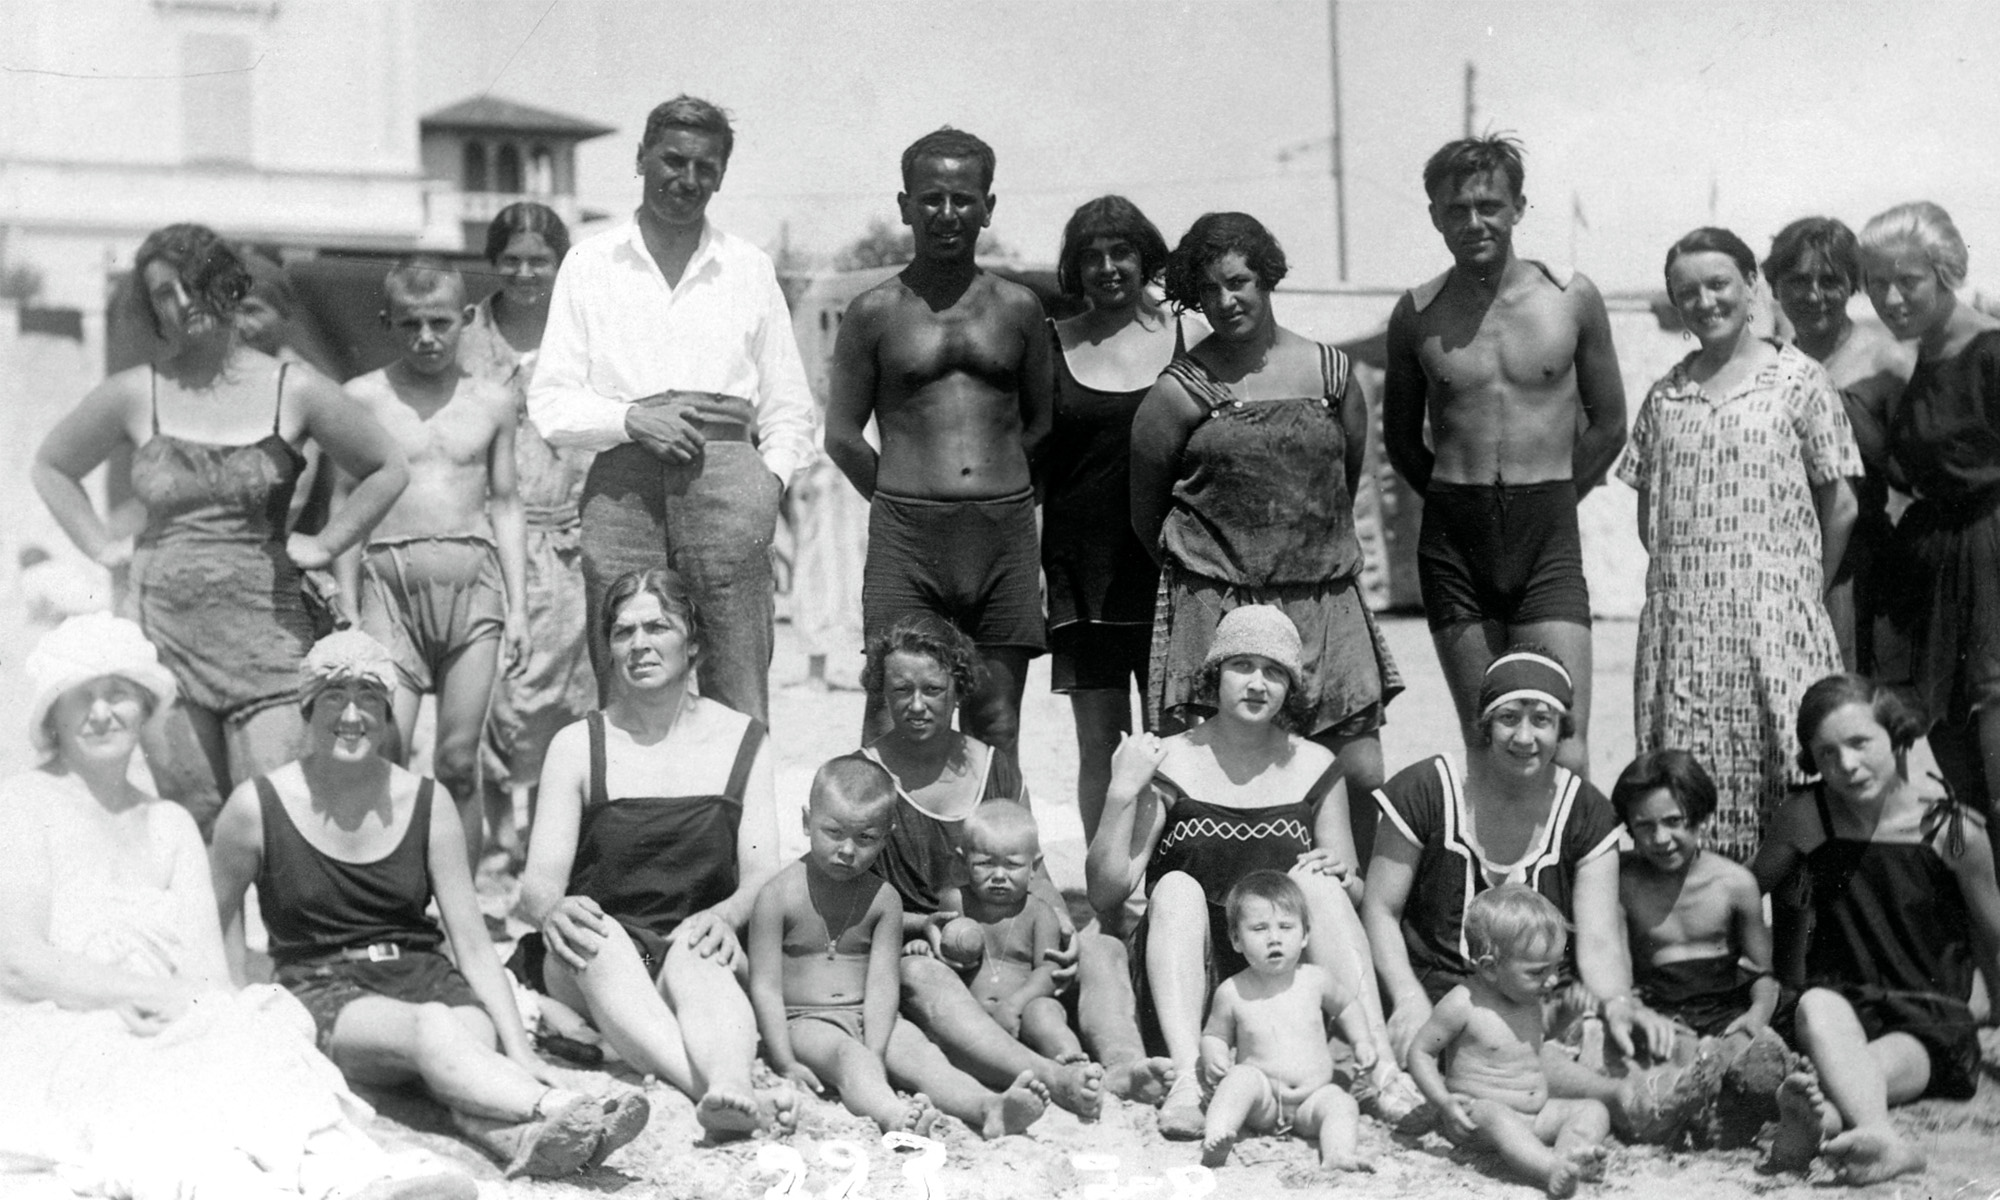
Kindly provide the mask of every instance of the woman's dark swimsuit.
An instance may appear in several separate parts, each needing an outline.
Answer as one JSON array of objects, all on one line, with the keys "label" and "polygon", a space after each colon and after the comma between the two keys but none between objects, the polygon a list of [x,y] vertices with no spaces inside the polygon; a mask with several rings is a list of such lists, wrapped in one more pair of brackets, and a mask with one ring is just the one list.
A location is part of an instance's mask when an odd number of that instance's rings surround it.
[{"label": "woman's dark swimsuit", "polygon": [[[590,769],[588,800],[579,823],[576,852],[567,894],[589,897],[625,930],[637,949],[649,975],[657,978],[674,931],[689,917],[728,899],[740,884],[737,839],[750,770],[765,738],[765,726],[754,718],[747,721],[723,794],[609,797],[606,790],[606,738],[602,711],[585,717],[589,737]],[[523,936],[508,966],[532,989],[547,992],[544,970],[547,948],[539,932]]]}]

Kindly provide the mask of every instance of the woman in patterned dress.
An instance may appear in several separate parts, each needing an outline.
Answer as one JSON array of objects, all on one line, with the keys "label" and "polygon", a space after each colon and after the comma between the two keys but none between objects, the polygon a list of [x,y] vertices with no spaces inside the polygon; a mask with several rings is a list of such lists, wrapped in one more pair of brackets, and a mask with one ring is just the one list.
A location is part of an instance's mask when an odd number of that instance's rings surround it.
[{"label": "woman in patterned dress", "polygon": [[1755,259],[1747,245],[1727,230],[1704,227],[1685,236],[1669,250],[1666,271],[1669,296],[1700,347],[1653,385],[1635,422],[1618,477],[1637,490],[1639,535],[1651,555],[1635,665],[1635,721],[1638,752],[1683,748],[1710,766],[1722,801],[1703,837],[1704,846],[1745,862],[1756,852],[1763,823],[1790,785],[1801,781],[1787,742],[1800,697],[1813,681],[1842,668],[1825,596],[1858,511],[1850,480],[1863,474],[1861,459],[1838,393],[1823,369],[1797,348],[1756,337],[1750,326]]}]

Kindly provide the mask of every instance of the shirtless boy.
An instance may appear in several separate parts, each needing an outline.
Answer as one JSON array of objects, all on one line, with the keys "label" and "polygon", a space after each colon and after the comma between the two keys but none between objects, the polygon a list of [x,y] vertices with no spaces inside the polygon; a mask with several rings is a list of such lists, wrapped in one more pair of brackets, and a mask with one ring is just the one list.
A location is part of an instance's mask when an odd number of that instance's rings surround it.
[{"label": "shirtless boy", "polygon": [[1526,211],[1520,146],[1510,138],[1493,136],[1450,142],[1429,159],[1423,173],[1431,220],[1455,260],[1451,270],[1404,295],[1390,318],[1383,416],[1385,447],[1394,467],[1425,501],[1418,553],[1420,581],[1432,635],[1469,746],[1476,740],[1476,703],[1485,667],[1509,645],[1526,640],[1547,645],[1574,671],[1576,732],[1557,757],[1579,775],[1587,774],[1591,666],[1590,611],[1576,510],[1580,497],[1602,480],[1625,441],[1625,398],[1603,301],[1589,279],[1515,256],[1511,232]]},{"label": "shirtless boy", "polygon": [[1621,774],[1610,797],[1636,848],[1621,856],[1619,879],[1636,991],[1644,1006],[1638,1017],[1654,1055],[1678,1061],[1705,1056],[1723,1066],[1722,1085],[1706,1133],[1719,1148],[1737,1148],[1754,1140],[1764,1123],[1777,1117],[1776,1095],[1794,1060],[1782,1037],[1770,1027],[1782,996],[1772,969],[1772,941],[1756,879],[1749,870],[1724,856],[1701,851],[1698,833],[1717,807],[1716,786],[1692,755],[1679,749],[1640,754]]},{"label": "shirtless boy", "polygon": [[[750,991],[766,1055],[780,1075],[816,1093],[830,1086],[852,1112],[874,1119],[883,1130],[928,1135],[940,1114],[931,1101],[987,1138],[1022,1132],[1044,1112],[1048,1094],[1029,1072],[1020,1076],[1003,1092],[993,1093],[954,1066],[915,1026],[897,1019],[902,931],[901,898],[871,868],[886,842],[897,797],[888,771],[860,755],[847,755],[824,764],[813,781],[805,818],[809,852],[765,883],[754,904],[749,931]],[[890,1087],[890,1077],[922,1090],[906,1101]]]},{"label": "shirtless boy", "polygon": [[1250,964],[1216,988],[1200,1043],[1199,1073],[1213,1091],[1205,1113],[1202,1163],[1220,1167],[1244,1130],[1281,1135],[1289,1131],[1318,1144],[1322,1167],[1340,1171],[1373,1171],[1372,1164],[1358,1157],[1358,1102],[1334,1081],[1334,1062],[1327,1037],[1327,1020],[1336,1020],[1356,1055],[1356,1067],[1365,1072],[1374,1066],[1372,1044],[1362,1006],[1327,971],[1301,960],[1309,930],[1307,903],[1300,887],[1281,871],[1259,870],[1248,873],[1231,888],[1225,900],[1231,944]]},{"label": "shirtless boy", "polygon": [[348,383],[347,393],[383,426],[410,461],[410,486],[375,527],[365,551],[344,556],[339,567],[342,594],[359,597],[359,625],[392,651],[399,675],[393,706],[402,757],[409,753],[422,694],[438,696],[433,773],[456,800],[471,862],[477,864],[483,844],[481,792],[477,777],[480,739],[506,640],[509,663],[521,661],[525,623],[525,523],[516,488],[515,403],[508,390],[466,373],[458,363],[458,343],[470,316],[463,280],[455,269],[435,258],[417,257],[399,262],[384,279],[385,321],[401,351],[397,362]]},{"label": "shirtless boy", "polygon": [[1462,933],[1475,963],[1476,975],[1441,999],[1413,1044],[1406,1066],[1440,1115],[1441,1131],[1455,1143],[1475,1142],[1495,1151],[1519,1176],[1559,1198],[1574,1195],[1580,1179],[1601,1177],[1610,1113],[1599,1100],[1551,1098],[1541,1062],[1543,1001],[1563,960],[1568,931],[1558,909],[1526,885],[1506,884],[1481,893],[1467,907]]},{"label": "shirtless boy", "polygon": [[1060,1063],[1086,1060],[1087,1056],[1058,998],[1054,966],[1047,959],[1063,942],[1059,917],[1048,901],[1028,890],[1043,866],[1037,825],[1029,808],[1011,801],[991,801],[979,806],[964,820],[958,852],[970,883],[941,892],[941,911],[956,912],[982,929],[984,949],[967,982],[971,992],[1002,1027],[1032,1049]]},{"label": "shirtless boy", "polygon": [[[964,731],[1010,754],[1015,751],[1027,662],[1045,649],[1031,465],[1053,422],[1051,353],[1040,303],[1030,290],[982,271],[975,263],[976,242],[992,213],[993,150],[973,135],[946,127],[920,138],[904,152],[900,216],[913,232],[915,259],[903,271],[857,298],[848,308],[836,341],[826,422],[826,451],[872,507],[862,593],[864,633],[871,643],[903,615],[934,612],[967,633],[979,647],[986,681],[961,707]],[[864,743],[888,730],[886,715],[872,696],[864,721]],[[862,436],[871,415],[880,432],[880,454]]]}]

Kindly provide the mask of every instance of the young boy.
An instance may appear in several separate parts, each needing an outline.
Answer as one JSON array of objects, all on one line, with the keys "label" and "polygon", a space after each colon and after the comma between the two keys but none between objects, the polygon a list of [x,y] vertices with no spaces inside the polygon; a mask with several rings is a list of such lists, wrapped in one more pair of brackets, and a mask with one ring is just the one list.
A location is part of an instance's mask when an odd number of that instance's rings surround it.
[{"label": "young boy", "polygon": [[941,892],[941,911],[957,912],[982,927],[986,949],[967,982],[970,991],[1002,1027],[1039,1053],[1062,1063],[1088,1059],[1057,995],[1055,972],[1046,955],[1061,946],[1060,918],[1046,900],[1028,891],[1042,864],[1037,825],[1029,808],[1011,801],[991,801],[977,807],[964,821],[958,855],[965,865],[970,884]]},{"label": "young boy", "polygon": [[1772,934],[1764,919],[1760,891],[1752,872],[1724,856],[1701,851],[1699,834],[1717,805],[1715,784],[1692,755],[1679,749],[1640,754],[1621,774],[1610,797],[1635,846],[1620,859],[1620,895],[1627,925],[1635,988],[1646,1007],[1682,1028],[1672,1047],[1651,1045],[1657,1056],[1684,1059],[1702,1053],[1726,1065],[1707,1134],[1724,1149],[1750,1144],[1764,1122],[1777,1117],[1775,1095],[1793,1060],[1783,1040],[1770,1026],[1780,1004],[1780,985],[1772,973]]},{"label": "young boy", "polygon": [[1333,1079],[1335,1065],[1328,1042],[1327,1019],[1337,1021],[1363,1072],[1373,1067],[1373,1046],[1362,1007],[1323,968],[1300,961],[1310,928],[1306,900],[1298,885],[1280,871],[1259,870],[1248,873],[1233,886],[1225,899],[1231,944],[1250,964],[1217,987],[1199,1047],[1202,1080],[1215,1089],[1206,1109],[1202,1163],[1220,1167],[1243,1130],[1281,1135],[1289,1131],[1318,1142],[1322,1166],[1337,1171],[1373,1170],[1357,1153],[1359,1106]]},{"label": "young boy", "polygon": [[[1598,1099],[1551,1099],[1540,1059],[1543,1036],[1543,1002],[1564,959],[1568,931],[1561,913],[1544,897],[1526,885],[1506,884],[1481,893],[1467,907],[1462,932],[1476,969],[1473,978],[1446,994],[1416,1037],[1406,1065],[1422,1092],[1440,1113],[1440,1128],[1452,1142],[1476,1142],[1496,1151],[1512,1170],[1556,1198],[1574,1195],[1580,1179],[1601,1177],[1610,1116]],[[1448,1065],[1441,1074],[1439,1057],[1449,1051]]]},{"label": "young boy", "polygon": [[[483,839],[478,767],[480,738],[498,671],[503,637],[510,663],[521,661],[525,623],[524,515],[516,489],[514,397],[504,388],[462,370],[457,346],[470,315],[463,281],[456,270],[439,259],[421,256],[400,261],[384,278],[385,320],[401,352],[397,362],[348,383],[347,392],[397,441],[408,461],[409,485],[376,527],[364,552],[345,555],[339,565],[342,594],[359,597],[359,626],[389,648],[397,663],[398,685],[393,704],[401,757],[407,760],[422,694],[438,696],[433,773],[457,801],[471,864],[478,865]],[[342,500],[351,481],[341,480]]]},{"label": "young boy", "polygon": [[[857,753],[830,760],[814,777],[805,818],[809,853],[780,871],[759,891],[749,928],[750,992],[766,1054],[778,1073],[815,1092],[831,1085],[851,1111],[875,1120],[885,1132],[901,1130],[927,1136],[942,1109],[988,1139],[1021,1132],[1042,1115],[1048,1101],[1045,1087],[1024,1071],[1003,1093],[994,1093],[951,1064],[914,1025],[897,1020],[902,929],[901,898],[871,868],[886,842],[897,796],[888,771]],[[906,1101],[889,1086],[891,1077],[917,1091]]]}]

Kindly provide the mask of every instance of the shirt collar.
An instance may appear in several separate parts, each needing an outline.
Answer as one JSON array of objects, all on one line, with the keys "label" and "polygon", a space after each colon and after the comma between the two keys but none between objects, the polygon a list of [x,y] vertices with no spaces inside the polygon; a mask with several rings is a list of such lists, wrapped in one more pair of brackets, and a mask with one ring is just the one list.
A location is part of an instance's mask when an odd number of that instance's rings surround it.
[{"label": "shirt collar", "polygon": [[[709,268],[710,264],[719,262],[720,239],[713,222],[704,217],[699,238],[682,277],[683,283]],[[665,281],[645,242],[637,214],[629,221],[624,241],[627,251],[641,264]]]}]

